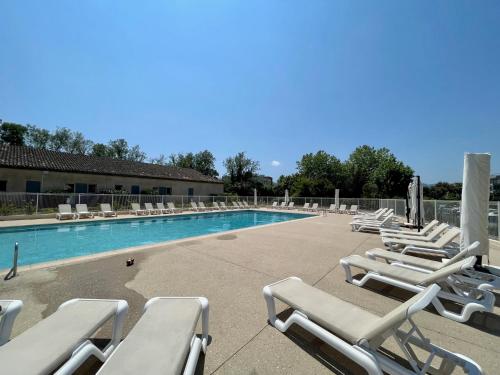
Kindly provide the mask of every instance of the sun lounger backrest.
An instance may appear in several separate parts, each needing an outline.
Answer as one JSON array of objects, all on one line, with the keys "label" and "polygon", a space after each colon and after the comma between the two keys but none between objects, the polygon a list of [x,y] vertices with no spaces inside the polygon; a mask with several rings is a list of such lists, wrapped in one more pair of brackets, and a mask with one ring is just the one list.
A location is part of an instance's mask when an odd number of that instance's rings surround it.
[{"label": "sun lounger backrest", "polygon": [[383,226],[389,222],[393,218],[393,214],[392,213],[388,215],[384,218],[380,224],[382,226]]},{"label": "sun lounger backrest", "polygon": [[160,203],[156,203],[157,209],[164,210],[165,208],[163,203],[159,202]]},{"label": "sun lounger backrest", "polygon": [[333,204],[330,204],[329,210],[334,210],[335,208],[335,204],[331,203]]},{"label": "sun lounger backrest", "polygon": [[171,209],[175,209],[175,206],[173,202],[167,202],[167,206]]},{"label": "sun lounger backrest", "polygon": [[309,208],[309,203],[304,203],[303,209],[304,208]]},{"label": "sun lounger backrest", "polygon": [[58,207],[59,213],[72,213],[71,205],[69,204],[59,204]]},{"label": "sun lounger backrest", "polygon": [[449,263],[444,267],[428,275],[425,280],[421,282],[421,285],[429,285],[443,279],[464,269],[470,268],[474,265],[476,258],[472,256],[451,264]]},{"label": "sun lounger backrest", "polygon": [[379,341],[373,346],[378,346],[385,338],[385,333],[393,329],[396,329],[404,323],[410,316],[426,307],[438,293],[440,289],[439,285],[433,284],[422,291],[384,316],[374,323],[371,324],[374,326],[369,328],[364,338],[369,341]]},{"label": "sun lounger backrest", "polygon": [[318,203],[313,203],[312,208],[313,209],[317,209],[318,207]]},{"label": "sun lounger backrest", "polygon": [[358,206],[356,205],[351,205],[350,210],[353,211],[357,211]]},{"label": "sun lounger backrest", "polygon": [[88,212],[88,209],[87,204],[76,204],[75,207],[76,207],[76,211],[79,213],[86,212]]},{"label": "sun lounger backrest", "polygon": [[288,206],[290,208],[294,206],[294,202],[290,202]]},{"label": "sun lounger backrest", "polygon": [[440,222],[437,220],[432,220],[432,221],[428,223],[425,227],[421,229],[421,232],[426,233],[428,231],[438,223]]},{"label": "sun lounger backrest", "polygon": [[340,211],[345,210],[346,210],[346,204],[341,204],[339,209]]},{"label": "sun lounger backrest", "polygon": [[192,208],[198,208],[197,204],[195,203],[197,202],[191,201],[191,204]]},{"label": "sun lounger backrest", "polygon": [[456,228],[451,228],[439,238],[436,242],[436,246],[441,247],[443,247],[450,243],[452,240],[460,234],[460,229]]},{"label": "sun lounger backrest", "polygon": [[442,223],[432,230],[428,235],[429,237],[433,238],[440,234],[442,232],[447,228],[449,227],[449,225],[445,223]]},{"label": "sun lounger backrest", "polygon": [[138,203],[131,203],[132,209],[133,210],[135,211],[140,210],[140,204]]},{"label": "sun lounger backrest", "polygon": [[461,259],[474,255],[473,252],[479,245],[480,243],[479,241],[475,241],[464,249],[451,258],[450,258],[448,262],[443,264],[449,264],[454,263],[461,260]]},{"label": "sun lounger backrest", "polygon": [[110,204],[106,203],[101,203],[100,205],[101,211],[105,212],[108,211],[108,212],[111,211],[111,207]]}]

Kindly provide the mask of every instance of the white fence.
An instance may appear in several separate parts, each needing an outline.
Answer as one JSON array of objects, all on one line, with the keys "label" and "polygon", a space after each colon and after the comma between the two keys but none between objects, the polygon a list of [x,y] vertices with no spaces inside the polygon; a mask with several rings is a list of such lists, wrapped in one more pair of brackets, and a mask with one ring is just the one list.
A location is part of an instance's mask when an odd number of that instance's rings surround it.
[{"label": "white fence", "polygon": [[[234,201],[246,201],[250,204],[254,204],[254,196],[197,196],[175,195],[147,195],[117,194],[68,194],[30,193],[0,193],[0,217],[19,215],[46,215],[56,213],[58,204],[67,203],[73,205],[80,203],[86,203],[90,210],[97,211],[100,203],[109,203],[115,211],[129,211],[131,203],[142,203],[172,202],[180,208],[190,208],[190,201],[201,202],[210,204],[215,201],[230,204]],[[460,201],[446,201],[424,200],[424,217],[426,221],[436,219],[460,227]],[[359,210],[366,211],[373,211],[379,208],[392,208],[398,216],[404,217],[406,213],[405,200],[400,199],[340,198],[340,204],[345,204],[349,207],[356,204]],[[500,210],[500,202],[490,202],[489,219],[489,234],[495,238],[500,238],[500,228],[499,224]],[[306,203],[318,203],[320,208],[327,208],[336,201],[333,197],[290,197],[289,200],[294,202],[296,208]],[[257,196],[257,206],[269,206],[275,201],[281,203],[285,197]]]}]

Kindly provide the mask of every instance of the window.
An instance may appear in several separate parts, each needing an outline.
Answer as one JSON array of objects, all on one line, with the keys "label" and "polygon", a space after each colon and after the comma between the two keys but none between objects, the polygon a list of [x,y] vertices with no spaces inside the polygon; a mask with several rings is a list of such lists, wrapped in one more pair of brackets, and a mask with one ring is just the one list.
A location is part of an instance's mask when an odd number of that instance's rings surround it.
[{"label": "window", "polygon": [[123,189],[123,185],[115,185],[114,188],[115,191],[122,191]]},{"label": "window", "polygon": [[64,188],[64,192],[69,193],[73,193],[75,191],[75,187],[74,184],[66,184]]},{"label": "window", "polygon": [[95,194],[97,191],[97,185],[95,184],[89,184],[88,187],[88,193],[90,193]]},{"label": "window", "polygon": [[88,185],[83,183],[76,183],[75,188],[75,193],[87,193],[88,189]]},{"label": "window", "polygon": [[159,194],[162,195],[170,195],[172,194],[172,190],[171,187],[164,187],[160,186],[159,189]]},{"label": "window", "polygon": [[193,196],[194,194],[194,188],[188,188],[188,196]]},{"label": "window", "polygon": [[40,181],[26,181],[26,192],[31,193],[39,193],[41,190],[41,185]]},{"label": "window", "polygon": [[4,180],[0,180],[0,192],[6,192],[7,181]]},{"label": "window", "polygon": [[131,194],[140,194],[140,186],[138,185],[132,185],[131,188]]}]

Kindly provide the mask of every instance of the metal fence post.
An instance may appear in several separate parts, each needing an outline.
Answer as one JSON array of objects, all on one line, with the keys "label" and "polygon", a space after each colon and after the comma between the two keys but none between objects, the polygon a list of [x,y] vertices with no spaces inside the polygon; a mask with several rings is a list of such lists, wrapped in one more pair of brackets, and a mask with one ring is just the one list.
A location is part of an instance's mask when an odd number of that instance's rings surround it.
[{"label": "metal fence post", "polygon": [[38,214],[39,198],[39,193],[37,193],[36,196],[36,205],[35,212],[36,216]]},{"label": "metal fence post", "polygon": [[111,194],[111,209],[114,210],[114,194]]},{"label": "metal fence post", "polygon": [[181,195],[181,207],[183,210],[184,206],[184,197],[185,196]]},{"label": "metal fence post", "polygon": [[434,200],[434,219],[437,220],[437,200]]}]

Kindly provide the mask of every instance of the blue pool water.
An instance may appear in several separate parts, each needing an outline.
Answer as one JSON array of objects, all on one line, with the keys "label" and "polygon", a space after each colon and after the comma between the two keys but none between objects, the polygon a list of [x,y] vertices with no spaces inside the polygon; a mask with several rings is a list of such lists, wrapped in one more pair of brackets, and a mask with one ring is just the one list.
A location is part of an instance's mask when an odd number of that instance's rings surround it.
[{"label": "blue pool water", "polygon": [[11,268],[13,250],[15,241],[19,243],[19,265],[26,265],[86,255],[136,246],[145,245],[202,235],[292,220],[310,216],[305,214],[255,211],[242,211],[210,213],[189,215],[145,217],[144,218],[100,221],[81,221],[69,223],[0,229],[0,269]]}]

